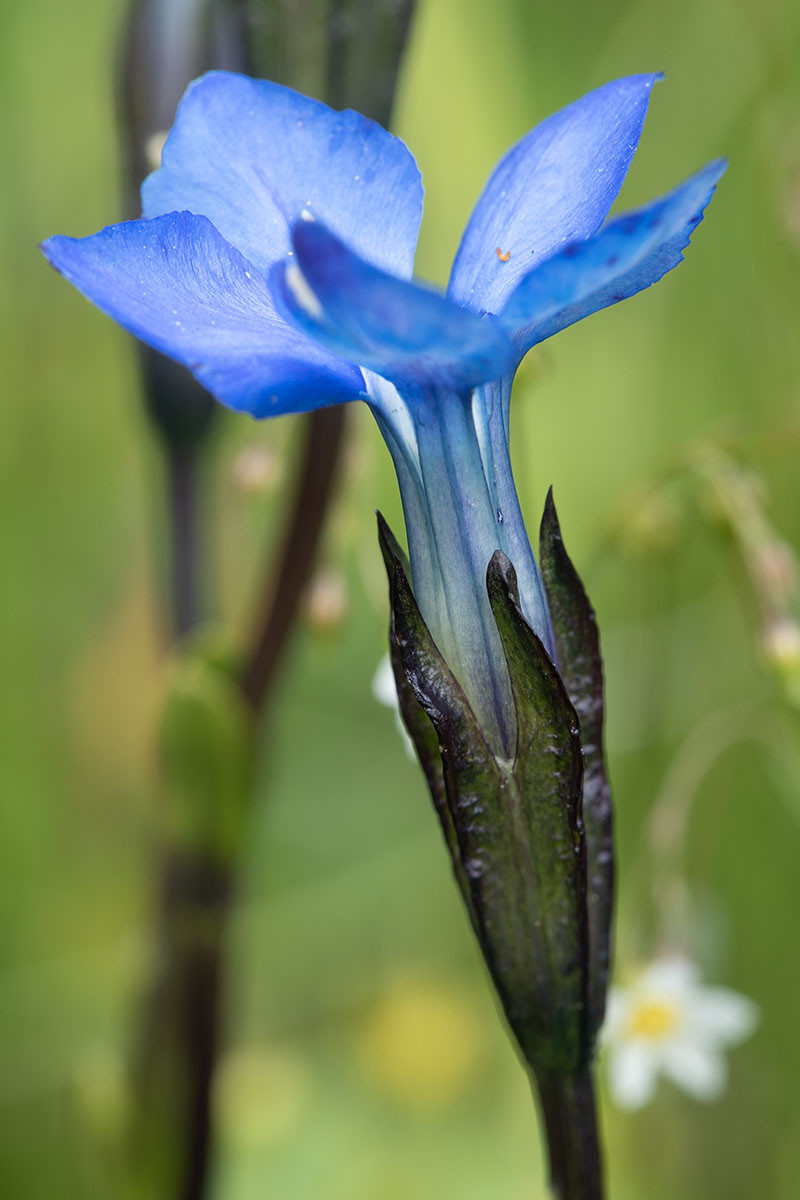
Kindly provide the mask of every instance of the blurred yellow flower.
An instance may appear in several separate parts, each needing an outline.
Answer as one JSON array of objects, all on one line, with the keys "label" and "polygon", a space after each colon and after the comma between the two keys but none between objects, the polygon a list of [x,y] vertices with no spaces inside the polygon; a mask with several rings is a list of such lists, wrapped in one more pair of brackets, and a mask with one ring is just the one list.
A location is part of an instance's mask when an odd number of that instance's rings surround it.
[{"label": "blurred yellow flower", "polygon": [[484,1048],[483,1033],[473,1007],[456,990],[440,985],[408,981],[397,983],[373,1009],[359,1035],[358,1056],[365,1074],[374,1085],[396,1101],[409,1108],[429,1111],[446,1107],[467,1090],[475,1076]]},{"label": "blurred yellow flower", "polygon": [[230,1146],[243,1151],[254,1150],[283,1141],[297,1128],[301,1121],[312,1091],[310,1074],[306,1063],[298,1053],[285,1047],[254,1047],[250,1046],[229,1052],[219,1065],[214,1082],[213,1104],[221,1139]]}]

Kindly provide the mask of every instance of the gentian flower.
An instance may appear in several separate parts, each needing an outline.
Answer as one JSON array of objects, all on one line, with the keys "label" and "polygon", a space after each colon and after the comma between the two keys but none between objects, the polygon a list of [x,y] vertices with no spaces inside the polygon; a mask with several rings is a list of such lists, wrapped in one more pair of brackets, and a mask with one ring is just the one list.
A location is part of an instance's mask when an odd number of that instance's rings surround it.
[{"label": "gentian flower", "polygon": [[602,86],[544,121],[512,148],[490,177],[462,237],[446,294],[411,280],[422,202],[420,175],[404,143],[354,112],[339,112],[274,84],[217,71],[188,88],[164,147],[162,165],[142,185],[143,217],[80,239],[53,237],[42,247],[52,265],[130,332],[185,365],[224,404],[259,418],[357,399],[368,402],[393,457],[404,507],[413,591],[400,549],[384,525],[380,537],[390,577],[392,662],[403,718],[426,774],[465,904],[515,1037],[536,1079],[548,1137],[553,1180],[558,1196],[599,1198],[601,1172],[589,1063],[604,1008],[608,969],[613,867],[610,800],[602,754],[603,684],[595,617],[562,543],[551,497],[545,509],[538,566],[521,515],[509,458],[509,405],[514,372],[529,348],[584,317],[645,289],[677,265],[726,165],[715,161],[651,205],[606,221],[637,147],[656,75],[635,75]]},{"label": "gentian flower", "polygon": [[485,590],[485,569],[495,549],[504,551],[515,566],[523,613],[554,660],[556,648],[542,584],[520,511],[509,460],[509,401],[515,369],[529,348],[576,321],[649,286],[677,264],[725,166],[715,161],[659,201],[604,224],[635,153],[656,75],[637,75],[602,86],[540,124],[509,152],[490,177],[463,235],[446,295],[411,281],[423,190],[414,160],[402,142],[355,112],[340,113],[277,84],[214,71],[189,86],[165,145],[162,164],[142,185],[143,219],[114,225],[87,239],[53,237],[42,245],[48,260],[85,295],[136,336],[185,365],[222,403],[260,418],[360,398],[369,403],[394,458],[403,499],[415,596],[432,635],[469,698],[493,747],[508,756],[515,740],[515,723],[506,668]]},{"label": "gentian flower", "polygon": [[612,988],[603,1039],[607,1051],[610,1089],[618,1106],[630,1110],[642,1108],[654,1098],[660,1073],[697,1099],[708,1102],[718,1099],[728,1082],[724,1050],[745,1040],[758,1025],[759,1012],[752,1000],[731,989],[705,985],[696,964],[681,955],[653,960],[637,974],[629,987]]}]

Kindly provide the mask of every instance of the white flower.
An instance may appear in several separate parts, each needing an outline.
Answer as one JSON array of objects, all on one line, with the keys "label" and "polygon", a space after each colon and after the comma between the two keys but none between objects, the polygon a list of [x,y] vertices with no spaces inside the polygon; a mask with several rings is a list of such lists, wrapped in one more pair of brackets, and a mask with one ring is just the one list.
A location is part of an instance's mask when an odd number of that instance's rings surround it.
[{"label": "white flower", "polygon": [[390,657],[388,653],[380,660],[372,682],[372,694],[378,702],[394,710],[395,718],[395,723],[403,741],[405,752],[409,758],[414,759],[415,755],[413,744],[403,723],[400,711],[395,679]]},{"label": "white flower", "polygon": [[724,1049],[747,1038],[757,1025],[759,1016],[757,1006],[748,998],[730,989],[704,986],[697,966],[683,956],[659,958],[640,972],[629,988],[612,988],[603,1038],[607,1054],[610,1090],[617,1105],[630,1110],[642,1108],[654,1097],[659,1072],[697,1099],[711,1101],[722,1095],[728,1078]]}]

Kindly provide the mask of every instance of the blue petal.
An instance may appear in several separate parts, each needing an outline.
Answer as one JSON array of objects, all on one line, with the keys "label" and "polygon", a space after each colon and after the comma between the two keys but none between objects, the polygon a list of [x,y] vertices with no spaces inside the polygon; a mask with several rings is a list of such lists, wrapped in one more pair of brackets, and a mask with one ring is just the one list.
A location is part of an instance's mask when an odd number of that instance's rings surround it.
[{"label": "blue petal", "polygon": [[185,94],[163,152],[162,165],[142,186],[143,216],[150,217],[184,209],[207,216],[226,239],[263,272],[290,251],[290,226],[306,210],[329,226],[368,260],[403,277],[410,278],[422,209],[422,185],[415,161],[404,144],[377,124],[352,111],[337,112],[284,86],[227,72],[211,72],[193,83]]},{"label": "blue petal", "polygon": [[530,270],[568,242],[591,236],[602,224],[622,184],[638,144],[653,84],[661,75],[649,74],[620,79],[597,89],[542,122],[505,155],[490,178],[472,213],[454,262],[448,294],[472,308],[498,314],[516,285]]},{"label": "blue petal", "polygon": [[485,380],[499,377],[512,367],[515,351],[510,339],[493,318],[483,318],[457,305],[438,292],[389,275],[362,260],[318,222],[299,221],[293,229],[294,261],[274,267],[271,281],[277,300],[296,323],[333,353],[372,370],[392,382],[415,385],[436,384],[457,390],[469,389]]},{"label": "blue petal", "polygon": [[363,390],[363,378],[355,368],[339,361],[285,323],[276,313],[265,279],[225,240],[205,217],[176,212],[160,218],[122,223],[83,239],[52,237],[41,246],[52,265],[86,296],[131,333],[190,368],[203,385],[228,406],[260,416],[305,410],[354,398]]},{"label": "blue petal", "polygon": [[639,210],[617,218],[588,240],[571,243],[528,275],[517,287],[503,312],[503,320],[522,352],[558,331],[600,309],[631,296],[654,283],[682,261],[683,253],[727,165],[726,160],[716,160],[664,197]]}]

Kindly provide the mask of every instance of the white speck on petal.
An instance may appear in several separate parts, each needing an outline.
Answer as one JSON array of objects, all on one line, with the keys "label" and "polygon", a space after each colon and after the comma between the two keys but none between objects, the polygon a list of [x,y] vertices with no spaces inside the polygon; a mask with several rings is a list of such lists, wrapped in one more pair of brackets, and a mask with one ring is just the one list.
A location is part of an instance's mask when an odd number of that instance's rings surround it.
[{"label": "white speck on petal", "polygon": [[323,311],[321,304],[296,263],[292,263],[287,266],[285,273],[286,284],[300,307],[313,318],[319,318]]},{"label": "white speck on petal", "polygon": [[300,215],[302,220],[309,222],[314,222],[315,218],[309,210],[308,208],[303,208]]}]

